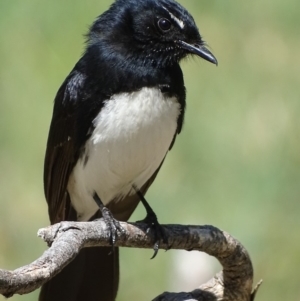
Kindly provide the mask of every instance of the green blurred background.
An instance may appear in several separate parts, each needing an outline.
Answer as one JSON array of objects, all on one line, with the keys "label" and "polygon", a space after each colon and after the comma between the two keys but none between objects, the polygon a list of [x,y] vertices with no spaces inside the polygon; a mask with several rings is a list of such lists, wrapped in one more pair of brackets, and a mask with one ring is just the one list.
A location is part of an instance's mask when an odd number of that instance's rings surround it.
[{"label": "green blurred background", "polygon": [[[299,200],[300,182],[300,104],[299,99],[300,77],[299,1],[293,0],[236,1],[230,0],[181,0],[182,4],[193,14],[202,34],[219,61],[218,68],[197,58],[189,59],[183,62],[188,101],[185,126],[156,181],[148,193],[147,198],[158,215],[161,223],[212,224],[228,231],[240,240],[250,252],[255,270],[255,282],[262,278],[264,282],[256,300],[300,300],[299,276],[300,258],[300,204]],[[108,7],[110,1],[53,0],[49,1],[2,0],[0,4],[0,268],[13,269],[32,261],[42,253],[46,246],[36,235],[38,228],[48,225],[47,210],[42,185],[43,160],[55,93],[83,51],[83,35],[94,18]],[[187,288],[174,283],[179,251],[160,252],[155,260],[149,260],[152,254],[150,250],[129,250],[122,250],[121,262],[122,276],[118,300],[148,300],[166,290],[175,289],[179,291]],[[37,292],[23,296],[14,296],[11,300],[37,300]],[[140,207],[131,220],[141,219],[146,214]],[[219,267],[213,262],[210,277]]]}]

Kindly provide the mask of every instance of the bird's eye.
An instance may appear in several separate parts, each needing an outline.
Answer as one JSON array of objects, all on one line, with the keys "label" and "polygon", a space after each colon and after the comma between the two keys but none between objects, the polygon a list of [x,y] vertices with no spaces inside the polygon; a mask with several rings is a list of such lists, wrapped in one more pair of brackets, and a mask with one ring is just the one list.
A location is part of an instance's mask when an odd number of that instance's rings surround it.
[{"label": "bird's eye", "polygon": [[160,20],[159,18],[157,25],[158,23],[158,27],[163,31],[167,31],[170,30],[171,26],[171,22],[167,19],[165,18],[161,18]]}]

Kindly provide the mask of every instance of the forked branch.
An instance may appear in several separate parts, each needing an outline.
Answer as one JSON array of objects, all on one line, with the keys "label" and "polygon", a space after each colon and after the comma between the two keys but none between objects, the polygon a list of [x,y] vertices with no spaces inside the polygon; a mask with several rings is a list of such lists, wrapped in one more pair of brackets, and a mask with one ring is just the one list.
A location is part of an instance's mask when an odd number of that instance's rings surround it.
[{"label": "forked branch", "polygon": [[[253,270],[250,258],[244,247],[235,239],[227,233],[212,226],[197,226],[163,225],[168,237],[169,248],[174,249],[195,250],[202,251],[217,258],[223,267],[222,271],[209,281],[193,291],[188,293],[163,293],[152,301],[187,301],[200,300],[253,301],[256,290],[252,291],[253,275]],[[82,248],[97,246],[110,246],[109,234],[103,220],[91,222],[63,222],[39,230],[38,234],[50,247],[42,256],[30,264],[12,271],[0,270],[0,293],[6,297],[10,297],[16,294],[24,294],[34,291],[61,271],[68,263],[74,259]],[[116,247],[153,248],[153,233],[147,230],[147,225],[140,223],[120,223],[125,231],[117,238]],[[161,243],[160,248],[167,249],[167,245]]]}]

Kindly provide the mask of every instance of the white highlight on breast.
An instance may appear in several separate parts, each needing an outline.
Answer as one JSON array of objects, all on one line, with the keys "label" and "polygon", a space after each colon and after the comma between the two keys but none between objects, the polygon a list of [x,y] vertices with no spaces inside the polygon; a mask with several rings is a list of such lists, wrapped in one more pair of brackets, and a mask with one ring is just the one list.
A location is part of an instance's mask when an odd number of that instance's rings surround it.
[{"label": "white highlight on breast", "polygon": [[177,121],[180,111],[180,105],[175,97],[167,97],[157,88],[144,88],[137,92],[117,94],[107,101],[99,114],[94,121],[94,130],[86,145],[86,152],[89,158],[84,166],[84,158],[78,161],[72,172],[68,185],[68,190],[70,194],[72,203],[79,215],[79,220],[87,220],[99,209],[92,197],[95,190],[105,205],[114,199],[121,201],[123,197],[132,192],[132,184],[140,188],[147,181],[160,165],[168,150],[177,128]]},{"label": "white highlight on breast", "polygon": [[185,28],[183,27],[185,26],[183,21],[178,18],[167,9],[164,7],[162,8],[167,11],[171,18],[172,19],[176,22],[181,29]]}]

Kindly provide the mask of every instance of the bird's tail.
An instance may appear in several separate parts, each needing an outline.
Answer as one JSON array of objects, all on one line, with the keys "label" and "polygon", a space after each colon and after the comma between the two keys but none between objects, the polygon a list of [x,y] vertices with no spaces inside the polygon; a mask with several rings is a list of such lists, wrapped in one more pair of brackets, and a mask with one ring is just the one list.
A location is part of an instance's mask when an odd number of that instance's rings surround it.
[{"label": "bird's tail", "polygon": [[42,286],[39,298],[39,301],[114,301],[116,298],[119,280],[119,250],[115,247],[113,252],[111,247],[94,247],[90,248],[85,248],[81,250],[78,256],[57,275],[52,279]]}]

